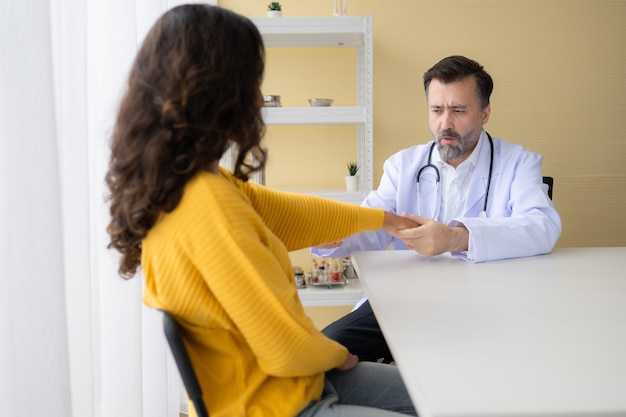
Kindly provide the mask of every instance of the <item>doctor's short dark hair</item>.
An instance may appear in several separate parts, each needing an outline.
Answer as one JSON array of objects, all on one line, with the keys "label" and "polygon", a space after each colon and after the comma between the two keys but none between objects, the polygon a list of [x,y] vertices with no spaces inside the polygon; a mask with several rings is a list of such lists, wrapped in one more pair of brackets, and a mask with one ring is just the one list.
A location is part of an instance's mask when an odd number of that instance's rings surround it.
[{"label": "doctor's short dark hair", "polygon": [[493,81],[491,77],[479,63],[463,56],[455,55],[443,59],[436,64],[425,73],[423,77],[425,93],[428,99],[428,90],[431,80],[436,79],[446,84],[464,79],[468,77],[473,76],[476,80],[481,108],[486,108],[490,102],[490,96],[493,90]]}]

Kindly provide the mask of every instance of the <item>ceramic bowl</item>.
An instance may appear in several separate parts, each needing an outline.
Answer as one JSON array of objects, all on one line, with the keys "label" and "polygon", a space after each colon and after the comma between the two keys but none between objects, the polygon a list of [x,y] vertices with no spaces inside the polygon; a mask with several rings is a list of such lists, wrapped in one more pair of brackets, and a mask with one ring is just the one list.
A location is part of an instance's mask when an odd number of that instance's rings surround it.
[{"label": "ceramic bowl", "polygon": [[333,99],[323,98],[312,98],[308,100],[311,106],[314,107],[326,107],[331,106],[334,100]]}]

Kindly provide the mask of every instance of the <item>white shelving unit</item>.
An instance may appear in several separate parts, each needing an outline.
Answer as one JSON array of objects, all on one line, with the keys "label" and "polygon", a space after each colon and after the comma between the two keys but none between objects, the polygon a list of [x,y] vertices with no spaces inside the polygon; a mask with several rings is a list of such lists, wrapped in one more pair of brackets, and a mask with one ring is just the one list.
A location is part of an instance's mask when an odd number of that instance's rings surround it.
[{"label": "white shelving unit", "polygon": [[300,17],[256,18],[252,20],[261,32],[266,47],[349,47],[356,48],[357,94],[356,100],[357,106],[351,107],[334,106],[330,107],[291,107],[263,108],[263,116],[267,125],[352,125],[357,127],[356,153],[357,163],[361,166],[358,193],[347,193],[340,190],[313,189],[305,190],[291,190],[332,198],[337,200],[360,204],[373,187],[373,54],[372,15],[357,17]]}]

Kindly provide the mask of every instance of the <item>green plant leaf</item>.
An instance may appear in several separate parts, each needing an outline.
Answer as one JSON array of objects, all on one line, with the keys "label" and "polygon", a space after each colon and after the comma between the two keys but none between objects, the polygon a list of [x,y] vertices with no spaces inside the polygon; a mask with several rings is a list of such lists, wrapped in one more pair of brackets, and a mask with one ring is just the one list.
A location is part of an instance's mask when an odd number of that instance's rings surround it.
[{"label": "green plant leaf", "polygon": [[355,176],[360,168],[360,166],[355,162],[348,162],[347,165],[348,171],[350,176]]}]

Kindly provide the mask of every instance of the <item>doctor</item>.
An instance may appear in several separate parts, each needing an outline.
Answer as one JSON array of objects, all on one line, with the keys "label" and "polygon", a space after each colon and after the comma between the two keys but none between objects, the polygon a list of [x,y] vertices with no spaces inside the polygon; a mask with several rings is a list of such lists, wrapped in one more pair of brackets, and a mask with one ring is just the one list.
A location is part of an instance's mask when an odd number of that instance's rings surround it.
[{"label": "doctor", "polygon": [[[490,117],[490,96],[493,89],[492,78],[479,63],[462,56],[452,56],[443,59],[425,73],[423,79],[429,113],[429,126],[433,140],[429,143],[402,150],[389,158],[384,164],[384,172],[378,189],[370,193],[362,204],[401,214],[417,222],[419,227],[404,230],[395,238],[383,231],[362,233],[344,240],[312,249],[312,253],[319,256],[344,257],[357,250],[383,250],[389,247],[398,250],[411,249],[427,257],[449,252],[460,259],[472,262],[480,262],[545,254],[552,250],[561,232],[561,221],[542,181],[542,156],[519,145],[507,142],[488,134],[484,129]],[[352,312],[324,329],[325,334],[345,345],[362,360],[393,360],[370,306],[365,297]]]}]

